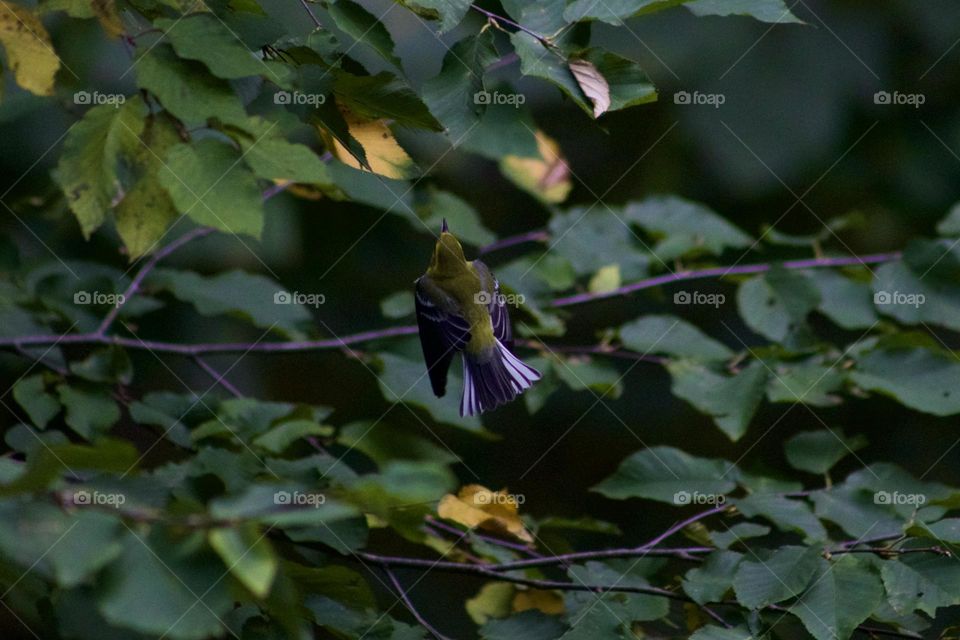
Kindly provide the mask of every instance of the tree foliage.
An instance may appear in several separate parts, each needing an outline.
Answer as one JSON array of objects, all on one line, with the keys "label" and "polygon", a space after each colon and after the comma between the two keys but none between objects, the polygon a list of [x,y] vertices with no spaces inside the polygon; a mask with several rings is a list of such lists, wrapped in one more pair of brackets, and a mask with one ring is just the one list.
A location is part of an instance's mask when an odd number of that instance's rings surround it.
[{"label": "tree foliage", "polygon": [[[877,630],[912,638],[944,630],[943,615],[960,603],[960,564],[951,553],[960,542],[960,489],[871,458],[864,430],[825,422],[817,411],[866,398],[942,418],[960,415],[960,360],[932,329],[960,331],[960,229],[955,208],[929,237],[910,238],[897,252],[860,256],[830,248],[833,238],[750,232],[700,202],[658,194],[617,205],[568,203],[575,180],[560,143],[537,125],[536,110],[499,70],[516,64],[520,78],[553,87],[552,101],[601,126],[609,113],[629,109],[639,117],[658,92],[637,63],[592,42],[592,29],[669,10],[716,17],[743,16],[771,24],[800,22],[782,0],[503,0],[501,4],[427,1],[294,3],[54,0],[0,8],[0,39],[17,92],[74,98],[76,108],[52,175],[64,206],[59,225],[111,249],[109,256],[23,258],[5,245],[0,291],[0,347],[9,352],[4,456],[0,460],[0,578],[5,606],[41,638],[443,638],[443,628],[468,617],[475,637],[589,640],[642,637],[843,639]],[[570,397],[606,408],[624,429],[622,462],[589,488],[591,499],[614,501],[629,513],[668,512],[677,524],[639,541],[576,504],[561,518],[471,472],[458,449],[498,437],[498,416],[460,418],[455,397],[434,398],[417,349],[409,281],[384,267],[391,290],[373,330],[337,335],[323,318],[324,293],[291,291],[268,263],[223,259],[171,267],[173,252],[229,234],[244,248],[262,238],[278,197],[314,203],[353,202],[431,239],[443,217],[474,254],[484,254],[513,300],[518,346],[545,376],[524,398],[516,429],[528,428]],[[776,468],[744,450],[738,460],[696,453],[696,442],[646,446],[633,431],[643,416],[620,416],[607,405],[623,394],[625,378],[649,367],[665,371],[676,410],[702,414],[732,443],[773,428],[769,407],[808,413],[811,428],[782,442],[788,468]],[[303,358],[336,349],[329,376],[349,361],[375,380],[387,407],[405,406],[416,428],[394,429],[374,405],[359,419],[343,420],[344,407],[243,395],[229,380],[263,353]],[[510,237],[490,230],[472,203],[434,180],[424,150],[430,147],[481,158],[550,216],[546,227]],[[128,91],[110,95],[77,85],[44,24],[92,24],[129,58]],[[427,37],[441,37],[449,53],[423,83],[409,79],[385,14],[405,11]],[[460,609],[429,621],[417,611],[426,584],[447,573],[473,586]],[[628,294],[647,295],[661,310],[613,322],[588,307]],[[142,333],[141,324],[183,319],[206,328],[167,342]],[[584,347],[565,339],[572,324],[587,323],[599,342]],[[186,357],[211,377],[213,386],[185,383]],[[720,306],[731,310],[739,325],[703,321]],[[218,371],[206,360],[224,352],[242,357]],[[142,370],[158,361],[166,383],[143,379]],[[238,323],[247,337],[230,343]]]}]

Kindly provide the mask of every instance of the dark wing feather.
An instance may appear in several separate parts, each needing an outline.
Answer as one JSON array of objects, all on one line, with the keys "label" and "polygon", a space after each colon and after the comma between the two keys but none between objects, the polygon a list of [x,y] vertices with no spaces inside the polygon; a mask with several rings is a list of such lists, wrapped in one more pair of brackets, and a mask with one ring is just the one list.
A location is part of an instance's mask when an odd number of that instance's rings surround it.
[{"label": "dark wing feather", "polygon": [[415,304],[420,340],[433,391],[439,398],[445,394],[448,370],[455,352],[463,350],[470,339],[469,325],[461,316],[448,313],[441,309],[434,297],[438,292],[423,277],[416,281]]}]

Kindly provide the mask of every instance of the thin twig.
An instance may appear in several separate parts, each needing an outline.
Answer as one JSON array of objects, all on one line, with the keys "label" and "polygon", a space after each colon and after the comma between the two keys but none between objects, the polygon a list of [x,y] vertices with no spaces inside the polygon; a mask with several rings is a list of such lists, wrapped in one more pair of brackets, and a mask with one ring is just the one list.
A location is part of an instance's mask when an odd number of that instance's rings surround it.
[{"label": "thin twig", "polygon": [[[666,274],[639,281],[608,292],[594,293],[585,293],[554,299],[549,306],[562,307],[628,294],[641,290],[675,282],[706,278],[753,274],[769,271],[773,266],[772,262],[728,267],[718,267]],[[821,258],[787,261],[779,264],[786,269],[802,269],[866,265],[899,260],[902,256],[901,251],[860,256],[850,256],[830,258]]]},{"label": "thin twig", "polygon": [[236,387],[226,379],[225,374],[220,373],[199,356],[193,356],[193,361],[213,379],[215,383],[221,386],[237,398],[241,398],[245,395]]},{"label": "thin twig", "polygon": [[400,599],[409,611],[420,624],[437,640],[450,640],[442,634],[427,621],[418,611],[395,575],[388,567],[382,566],[383,570],[398,594]]},{"label": "thin twig", "polygon": [[138,272],[122,295],[121,302],[113,307],[104,318],[94,334],[102,336],[112,324],[127,302],[137,294],[144,279],[156,266],[160,261],[191,241],[197,238],[208,235],[215,230],[208,227],[201,227],[192,230],[166,245],[154,253]]},{"label": "thin twig", "polygon": [[301,4],[312,20],[317,28],[323,28],[323,24],[319,20],[314,13],[307,0],[300,0]]},{"label": "thin twig", "polygon": [[479,533],[473,529],[463,531],[455,527],[449,525],[431,516],[427,516],[426,520],[430,526],[444,531],[451,534],[458,536],[458,542],[468,536],[471,536],[479,540],[495,545],[510,549],[537,558],[543,557],[541,554],[525,545],[508,541]]},{"label": "thin twig", "polygon": [[475,4],[471,4],[471,8],[487,17],[487,18],[503,25],[508,25],[533,37],[546,47],[551,47],[553,43],[549,38],[538,33],[510,19],[487,10],[480,7]]}]

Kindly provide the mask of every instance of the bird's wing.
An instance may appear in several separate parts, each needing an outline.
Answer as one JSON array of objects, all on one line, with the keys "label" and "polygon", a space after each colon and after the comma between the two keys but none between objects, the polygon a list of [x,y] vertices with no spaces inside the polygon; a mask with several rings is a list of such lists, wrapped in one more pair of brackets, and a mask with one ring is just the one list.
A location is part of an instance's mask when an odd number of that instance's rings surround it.
[{"label": "bird's wing", "polygon": [[469,323],[461,316],[444,310],[438,303],[437,296],[442,294],[425,276],[417,279],[415,292],[416,314],[421,344],[433,391],[437,397],[442,397],[445,393],[448,370],[455,352],[463,350],[470,339]]},{"label": "bird's wing", "polygon": [[499,282],[486,265],[479,260],[474,260],[473,264],[481,278],[481,282],[485,291],[492,294],[487,307],[491,318],[494,336],[502,343],[512,350],[512,330],[505,299],[501,294]]}]

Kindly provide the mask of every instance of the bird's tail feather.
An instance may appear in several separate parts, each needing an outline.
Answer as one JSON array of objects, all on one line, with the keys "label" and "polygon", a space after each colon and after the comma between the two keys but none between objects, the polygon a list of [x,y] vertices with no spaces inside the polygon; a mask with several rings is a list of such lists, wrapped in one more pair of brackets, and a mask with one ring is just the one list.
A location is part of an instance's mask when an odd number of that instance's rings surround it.
[{"label": "bird's tail feather", "polygon": [[471,416],[493,409],[514,399],[541,377],[540,373],[517,358],[507,347],[498,340],[492,354],[485,358],[464,353],[464,386],[460,409],[461,416]]}]

